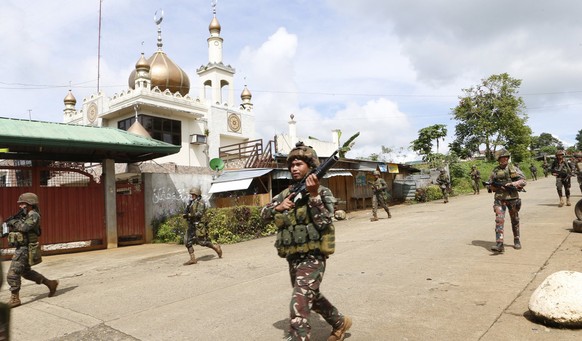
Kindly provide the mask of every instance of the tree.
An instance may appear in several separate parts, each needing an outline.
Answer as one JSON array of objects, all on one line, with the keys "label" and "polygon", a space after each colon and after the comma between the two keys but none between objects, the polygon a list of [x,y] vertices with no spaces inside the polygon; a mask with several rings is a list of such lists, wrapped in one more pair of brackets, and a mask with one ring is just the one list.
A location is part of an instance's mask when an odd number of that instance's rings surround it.
[{"label": "tree", "polygon": [[559,149],[563,149],[564,148],[563,143],[552,135],[544,132],[539,135],[541,136],[532,136],[531,142],[531,146],[533,150],[539,149],[545,146],[551,146],[555,147]]},{"label": "tree", "polygon": [[576,149],[580,151],[582,151],[582,129],[580,130],[579,130],[576,136],[576,141],[577,141],[576,145]]},{"label": "tree", "polygon": [[481,84],[464,90],[464,96],[460,97],[459,104],[453,110],[453,118],[459,122],[455,127],[455,139],[450,146],[455,153],[462,157],[478,152],[481,145],[485,145],[485,153],[488,160],[494,160],[497,147],[503,147],[512,153],[514,160],[520,161],[528,156],[529,152],[531,130],[526,124],[527,116],[524,112],[525,106],[522,98],[517,96],[518,89],[521,84],[521,80],[511,78],[507,73],[493,75],[486,79],[483,79]]},{"label": "tree", "polygon": [[411,149],[416,152],[420,155],[424,155],[423,160],[427,161],[430,157],[432,153],[433,141],[437,142],[436,143],[436,153],[439,154],[439,140],[444,138],[447,134],[447,127],[443,124],[436,124],[431,126],[423,128],[419,130],[419,137],[411,142]]},{"label": "tree", "polygon": [[544,132],[537,136],[531,136],[531,143],[530,148],[533,153],[537,152],[538,154],[553,155],[559,149],[564,149],[563,143],[552,135]]}]

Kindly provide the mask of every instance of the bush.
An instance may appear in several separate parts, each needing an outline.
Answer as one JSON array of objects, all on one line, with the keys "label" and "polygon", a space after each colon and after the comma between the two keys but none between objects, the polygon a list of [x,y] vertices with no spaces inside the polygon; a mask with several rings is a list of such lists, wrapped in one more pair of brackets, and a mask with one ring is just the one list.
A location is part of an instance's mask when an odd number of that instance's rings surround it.
[{"label": "bush", "polygon": [[184,236],[186,232],[187,228],[187,224],[185,219],[181,215],[175,215],[167,218],[164,222],[160,224],[156,232],[155,236],[155,242],[167,243],[171,243],[184,244]]},{"label": "bush", "polygon": [[[277,229],[271,224],[265,224],[260,216],[260,211],[263,207],[251,206],[237,206],[226,208],[209,208],[206,212],[205,216],[203,220],[207,225],[210,239],[220,244],[230,244],[262,237],[274,234]],[[187,228],[187,222],[180,214],[171,217],[161,224],[155,235],[156,242],[170,242],[183,243],[183,239]]]},{"label": "bush", "polygon": [[436,200],[443,199],[442,191],[438,185],[429,185],[426,189],[426,193],[427,201],[431,201]]}]

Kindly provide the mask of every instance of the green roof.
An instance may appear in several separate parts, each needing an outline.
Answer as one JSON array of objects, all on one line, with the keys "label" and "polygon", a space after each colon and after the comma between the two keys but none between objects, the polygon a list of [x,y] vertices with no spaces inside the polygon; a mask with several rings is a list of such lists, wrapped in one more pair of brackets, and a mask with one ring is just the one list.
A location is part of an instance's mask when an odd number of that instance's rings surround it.
[{"label": "green roof", "polygon": [[0,117],[0,159],[49,160],[89,162],[100,162],[105,159],[112,159],[116,162],[135,162],[148,160],[177,153],[182,147],[137,135],[123,130],[113,128],[88,126],[50,122],[13,119]]}]

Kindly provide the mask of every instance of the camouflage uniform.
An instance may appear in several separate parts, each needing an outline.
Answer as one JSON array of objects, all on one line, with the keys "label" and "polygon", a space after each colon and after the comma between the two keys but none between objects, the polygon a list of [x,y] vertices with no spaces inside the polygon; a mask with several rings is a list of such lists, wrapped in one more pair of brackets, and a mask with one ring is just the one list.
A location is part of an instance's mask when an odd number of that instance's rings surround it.
[{"label": "camouflage uniform", "polygon": [[550,167],[544,159],[543,165],[542,163],[543,174],[544,172],[544,177],[547,177],[549,173],[549,167]]},{"label": "camouflage uniform", "polygon": [[477,166],[472,166],[472,169],[470,173],[472,187],[474,192],[474,194],[480,194],[481,175],[479,170],[475,167]]},{"label": "camouflage uniform", "polygon": [[[8,236],[10,242],[10,238],[18,240],[11,243],[15,250],[10,267],[7,274],[7,281],[10,287],[11,295],[11,300],[8,304],[12,307],[20,306],[21,302],[19,296],[19,292],[21,288],[21,277],[39,284],[45,284],[49,289],[49,297],[52,297],[55,293],[59,282],[55,280],[49,280],[42,275],[31,268],[31,261],[29,258],[29,252],[31,248],[35,248],[40,258],[40,250],[39,237],[41,232],[40,227],[40,223],[41,217],[38,211],[38,199],[34,193],[25,193],[20,196],[18,204],[27,203],[29,208],[32,208],[28,212],[24,211],[24,216],[20,216],[9,221],[7,223],[11,228],[11,232],[15,237],[18,233],[23,240],[19,241],[20,238]],[[37,264],[41,260],[37,260],[33,264]]]},{"label": "camouflage uniform", "polygon": [[569,206],[571,205],[570,200],[570,192],[571,182],[572,170],[569,164],[563,159],[564,152],[559,150],[556,154],[556,158],[553,162],[550,168],[550,172],[556,177],[556,187],[559,198],[559,207],[564,206],[563,194],[565,194],[566,198],[566,205]]},{"label": "camouflage uniform", "polygon": [[516,249],[521,249],[519,211],[521,207],[521,199],[519,198],[518,189],[526,185],[525,177],[522,171],[513,165],[508,164],[503,168],[500,166],[495,167],[490,175],[489,182],[497,182],[507,184],[507,186],[513,186],[513,188],[507,187],[495,187],[491,188],[495,191],[493,208],[495,215],[495,232],[497,245],[491,248],[493,251],[504,252],[504,234],[505,212],[509,211],[514,239],[514,245]]},{"label": "camouflage uniform", "polygon": [[529,168],[532,175],[533,180],[536,181],[537,179],[537,167],[533,164],[531,164]]},{"label": "camouflage uniform", "polygon": [[387,184],[384,179],[380,177],[380,172],[376,170],[373,175],[378,177],[376,179],[372,184],[372,186],[374,193],[372,197],[372,212],[373,216],[372,221],[376,221],[378,220],[377,216],[377,212],[378,206],[382,207],[386,212],[389,218],[391,218],[391,214],[388,205]]},{"label": "camouflage uniform", "polygon": [[205,203],[201,198],[201,193],[199,188],[193,188],[190,192],[192,198],[187,205],[186,210],[183,216],[188,221],[188,226],[184,240],[187,249],[190,255],[190,260],[184,263],[184,265],[189,265],[197,263],[194,253],[193,245],[195,244],[213,249],[221,259],[222,257],[222,250],[219,244],[214,245],[210,240],[206,224],[203,220],[207,207]]},{"label": "camouflage uniform", "polygon": [[577,176],[577,181],[578,181],[581,192],[582,192],[582,153],[578,153],[576,156],[577,160],[575,168],[575,172]]},{"label": "camouflage uniform", "polygon": [[448,203],[449,194],[450,186],[450,181],[448,176],[445,171],[446,170],[441,170],[441,171],[436,181],[440,188],[444,199],[444,203]]},{"label": "camouflage uniform", "polygon": [[[293,288],[290,306],[290,319],[289,340],[309,340],[311,327],[308,319],[311,309],[321,315],[333,328],[330,340],[342,340],[345,332],[351,325],[351,319],[340,314],[337,308],[324,297],[320,290],[328,256],[334,252],[335,244],[334,227],[332,223],[334,197],[331,191],[323,186],[319,186],[317,197],[312,197],[308,194],[295,201],[293,209],[280,212],[275,208],[289,196],[290,190],[286,189],[273,198],[272,202],[263,207],[261,214],[263,220],[268,223],[274,223],[277,228],[277,238],[275,244],[279,256],[287,259],[291,283]],[[299,145],[289,153],[288,163],[290,169],[290,161],[297,159],[306,160],[312,169],[319,164],[314,151],[309,147]]]}]

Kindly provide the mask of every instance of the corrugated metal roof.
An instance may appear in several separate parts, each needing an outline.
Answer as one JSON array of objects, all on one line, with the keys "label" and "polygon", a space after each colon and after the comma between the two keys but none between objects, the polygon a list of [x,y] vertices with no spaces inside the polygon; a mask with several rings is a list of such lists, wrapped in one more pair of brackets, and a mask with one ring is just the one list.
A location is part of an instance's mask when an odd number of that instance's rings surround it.
[{"label": "corrugated metal roof", "polygon": [[72,161],[100,161],[108,158],[113,159],[117,162],[137,162],[177,153],[181,147],[156,140],[144,137],[114,128],[87,126],[61,123],[0,118],[0,148],[8,148],[8,153],[0,152],[0,159],[46,159]]},{"label": "corrugated metal roof", "polygon": [[264,175],[272,171],[272,169],[257,168],[255,169],[248,169],[232,170],[228,170],[224,171],[221,175],[212,182],[213,184],[223,182],[234,181],[246,179],[250,179]]}]

